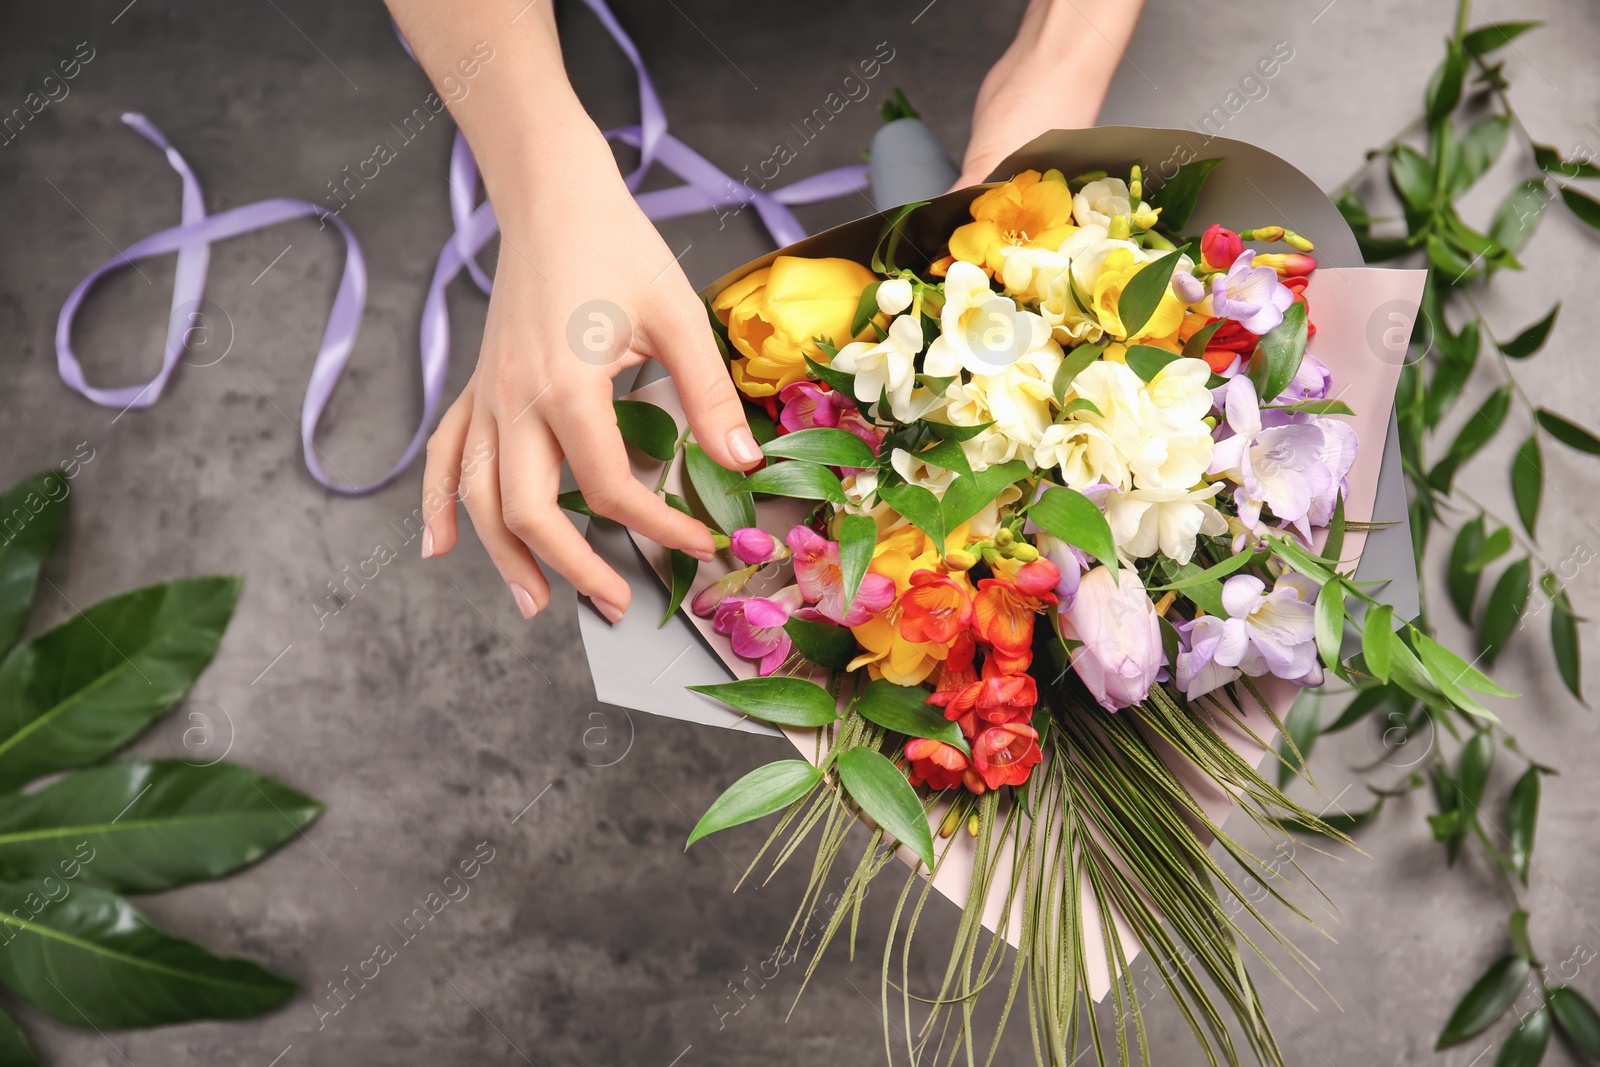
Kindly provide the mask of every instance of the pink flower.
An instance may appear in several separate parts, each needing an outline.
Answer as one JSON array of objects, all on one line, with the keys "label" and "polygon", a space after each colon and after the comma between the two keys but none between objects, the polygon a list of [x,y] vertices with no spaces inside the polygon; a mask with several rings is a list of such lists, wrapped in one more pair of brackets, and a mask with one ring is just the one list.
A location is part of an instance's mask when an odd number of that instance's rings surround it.
[{"label": "pink flower", "polygon": [[1212,224],[1204,233],[1201,240],[1202,260],[1211,270],[1226,270],[1233,265],[1244,250],[1243,242],[1237,234],[1224,228],[1219,224]]},{"label": "pink flower", "polygon": [[785,558],[790,554],[790,550],[769,533],[756,527],[735,529],[730,539],[730,549],[733,555],[746,565],[761,565]]},{"label": "pink flower", "polygon": [[815,603],[820,614],[835,623],[846,626],[860,625],[893,603],[897,592],[893,580],[870,571],[863,578],[848,612],[845,611],[845,593],[838,544],[822,537],[804,525],[796,525],[785,538],[794,556],[794,573],[800,591],[807,603]]},{"label": "pink flower", "polygon": [[758,570],[759,566],[750,566],[729,573],[703,587],[691,600],[690,607],[694,614],[701,617],[710,617],[723,600],[741,591]]},{"label": "pink flower", "polygon": [[780,391],[779,398],[783,405],[778,422],[786,433],[818,427],[843,429],[859,437],[877,456],[884,433],[872,426],[861,414],[854,400],[846,395],[809,381],[791,383]]},{"label": "pink flower", "polygon": [[1121,568],[1115,580],[1106,566],[1097,566],[1082,577],[1071,608],[1062,614],[1062,635],[1083,644],[1071,653],[1071,665],[1098,702],[1110,712],[1144,700],[1165,661],[1158,619],[1154,607],[1137,574],[1130,568]]},{"label": "pink flower", "polygon": [[759,661],[759,675],[771,675],[787,658],[791,649],[791,640],[784,627],[793,612],[800,608],[802,601],[798,587],[791,585],[770,598],[735,596],[726,597],[716,608],[713,625],[717,631],[730,636],[733,649],[742,658]]}]

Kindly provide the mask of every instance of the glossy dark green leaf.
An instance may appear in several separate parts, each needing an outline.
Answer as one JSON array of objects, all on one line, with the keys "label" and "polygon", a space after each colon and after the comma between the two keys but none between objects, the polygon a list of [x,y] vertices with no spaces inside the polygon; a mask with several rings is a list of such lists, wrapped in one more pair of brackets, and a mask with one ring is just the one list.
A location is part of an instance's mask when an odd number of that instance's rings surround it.
[{"label": "glossy dark green leaf", "polygon": [[1490,227],[1489,236],[1496,243],[1514,254],[1521,251],[1531,239],[1551,198],[1544,182],[1539,180],[1527,180],[1514,187],[1499,206]]},{"label": "glossy dark green leaf", "polygon": [[1508,920],[1508,933],[1516,953],[1535,967],[1539,965],[1528,931],[1529,915],[1527,911],[1519,908],[1512,913]]},{"label": "glossy dark green leaf", "polygon": [[1551,411],[1541,408],[1536,413],[1536,418],[1540,426],[1562,443],[1589,454],[1600,455],[1600,439],[1584,428]]},{"label": "glossy dark green leaf", "polygon": [[851,797],[880,828],[908,847],[931,869],[934,863],[932,835],[921,804],[904,774],[882,754],[865,747],[855,747],[844,752],[837,761],[840,779]]},{"label": "glossy dark green leaf", "polygon": [[1123,325],[1123,336],[1129,338],[1136,337],[1154,314],[1161,300],[1168,290],[1171,277],[1182,255],[1181,250],[1173,250],[1144,265],[1128,280],[1117,302],[1117,315]]},{"label": "glossy dark green leaf", "polygon": [[1516,630],[1528,603],[1531,593],[1531,562],[1525,557],[1509,564],[1496,582],[1482,616],[1477,633],[1479,652],[1485,665],[1492,665],[1505,643]]},{"label": "glossy dark green leaf", "polygon": [[1448,116],[1460,100],[1466,68],[1466,61],[1460,46],[1453,40],[1447,42],[1446,56],[1432,76],[1426,91],[1426,116],[1429,123],[1436,123]]},{"label": "glossy dark green leaf", "polygon": [[1481,332],[1475,320],[1464,325],[1460,333],[1453,335],[1446,329],[1441,329],[1435,336],[1435,344],[1441,356],[1427,389],[1424,405],[1426,423],[1431,429],[1454,406],[1477,363],[1481,348]]},{"label": "glossy dark green leaf", "polygon": [[843,371],[835,370],[827,364],[818,362],[805,355],[806,363],[813,377],[826,383],[835,390],[846,396],[854,396],[854,375]]},{"label": "glossy dark green leaf", "polygon": [[1460,797],[1459,808],[1475,818],[1479,810],[1495,753],[1495,746],[1492,734],[1485,729],[1474,732],[1463,747],[1459,758],[1456,779]]},{"label": "glossy dark green leaf", "polygon": [[665,462],[674,456],[678,438],[678,427],[671,415],[658,406],[644,401],[628,400],[616,400],[614,406],[618,427],[624,439],[654,459]]},{"label": "glossy dark green leaf", "polygon": [[1182,576],[1160,584],[1150,584],[1145,587],[1148,592],[1163,592],[1171,590],[1185,590],[1223,578],[1261,559],[1260,555],[1250,552],[1241,552],[1209,567],[1187,572]]},{"label": "glossy dark green leaf", "polygon": [[0,983],[49,1015],[69,1025],[109,1029],[157,1026],[203,1019],[238,1019],[260,1015],[286,1003],[295,993],[296,985],[246,960],[220,958],[195,945],[155,930],[126,900],[89,884],[73,884],[69,893],[53,904],[42,898],[35,882],[0,883],[0,940]]},{"label": "glossy dark green leaf", "polygon": [[1543,468],[1537,433],[1529,437],[1519,448],[1514,457],[1511,474],[1513,494],[1519,517],[1524,528],[1531,536],[1535,534],[1544,481]]},{"label": "glossy dark green leaf", "polygon": [[1409,208],[1417,212],[1426,211],[1432,202],[1435,192],[1435,173],[1432,164],[1418,152],[1406,145],[1399,145],[1390,154],[1390,177],[1397,193]]},{"label": "glossy dark green leaf", "polygon": [[763,448],[764,455],[773,457],[803,460],[828,466],[863,468],[875,466],[876,458],[871,449],[862,439],[847,431],[828,427],[812,427],[776,437]]},{"label": "glossy dark green leaf", "polygon": [[1468,991],[1454,1009],[1436,1044],[1436,1050],[1458,1045],[1482,1032],[1503,1016],[1521,993],[1530,971],[1529,964],[1518,956],[1506,955],[1496,960]]},{"label": "glossy dark green leaf", "polygon": [[1536,165],[1545,172],[1567,180],[1600,178],[1600,167],[1596,167],[1589,159],[1566,159],[1553,147],[1536,143],[1531,146]]},{"label": "glossy dark green leaf", "polygon": [[958,476],[945,491],[942,501],[944,529],[951,531],[974,516],[998,496],[1000,492],[1030,473],[1028,465],[1020,460],[1013,460],[990,467],[971,476]]},{"label": "glossy dark green leaf", "polygon": [[0,1010],[0,1067],[39,1067],[40,1061],[22,1029],[9,1014]]},{"label": "glossy dark green leaf", "polygon": [[1493,721],[1498,719],[1473,695],[1473,691],[1508,697],[1515,695],[1505,690],[1464,660],[1425,634],[1416,632],[1411,635],[1415,651],[1432,685],[1455,707],[1464,712]]},{"label": "glossy dark green leaf", "polygon": [[1503,353],[1510,358],[1521,359],[1532,355],[1542,348],[1548,338],[1560,309],[1559,301],[1543,319],[1528,328],[1511,340],[1498,346]]},{"label": "glossy dark green leaf", "polygon": [[1126,365],[1143,381],[1149,382],[1168,364],[1183,357],[1167,350],[1148,345],[1136,344],[1128,346],[1125,356]]},{"label": "glossy dark green leaf", "polygon": [[1492,438],[1502,424],[1509,408],[1510,398],[1510,386],[1503,386],[1491,393],[1469,419],[1450,446],[1448,457],[1458,466],[1475,454]]},{"label": "glossy dark green leaf", "polygon": [[1510,1032],[1495,1059],[1493,1067],[1535,1067],[1541,1062],[1549,1040],[1551,1028],[1550,1013],[1544,1008],[1539,1008],[1524,1016]]},{"label": "glossy dark green leaf", "polygon": [[794,648],[810,662],[830,670],[844,670],[860,649],[850,630],[825,621],[791,618],[785,624],[784,629],[791,639]]},{"label": "glossy dark green leaf", "polygon": [[1327,528],[1327,532],[1321,555],[1324,560],[1336,567],[1341,562],[1346,530],[1345,500],[1343,491],[1336,492],[1335,506]]},{"label": "glossy dark green leaf", "polygon": [[1051,486],[1028,511],[1029,519],[1046,532],[1086,552],[1115,572],[1117,568],[1115,542],[1104,514],[1083,494],[1067,487]]},{"label": "glossy dark green leaf", "polygon": [[851,332],[852,337],[860,335],[879,313],[877,294],[882,283],[881,280],[872,282],[863,289],[852,319]]},{"label": "glossy dark green leaf", "polygon": [[1506,815],[1506,832],[1510,862],[1523,884],[1527,886],[1532,852],[1534,848],[1540,791],[1539,770],[1530,766],[1517,780],[1507,800]]},{"label": "glossy dark green leaf", "polygon": [[41,566],[45,558],[56,544],[67,519],[69,484],[63,471],[52,470],[31,475],[0,495],[0,656],[9,650],[22,635],[33,602]]},{"label": "glossy dark green leaf", "polygon": [[1481,571],[1468,566],[1485,543],[1482,516],[1476,516],[1461,526],[1453,543],[1447,567],[1447,583],[1449,595],[1458,617],[1470,626],[1474,620],[1474,609]]},{"label": "glossy dark green leaf", "polygon": [[707,695],[744,713],[774,724],[800,727],[818,727],[828,725],[839,718],[836,701],[823,686],[803,679],[775,676],[745,679],[731,682],[690,686],[689,690]]},{"label": "glossy dark green leaf", "polygon": [[1546,1000],[1557,1026],[1576,1046],[1592,1059],[1600,1059],[1600,1015],[1579,992],[1567,986],[1559,985],[1547,988]]},{"label": "glossy dark green leaf", "polygon": [[671,549],[669,555],[670,586],[669,601],[658,627],[664,627],[671,620],[691,588],[698,573],[699,561],[678,549]]},{"label": "glossy dark green leaf", "polygon": [[1363,720],[1380,707],[1389,704],[1398,694],[1398,690],[1390,686],[1376,686],[1358,692],[1335,720],[1323,729],[1324,733],[1340,732]]},{"label": "glossy dark green leaf", "polygon": [[766,816],[789,806],[809,793],[821,781],[821,770],[802,760],[784,760],[765,765],[752,771],[734,783],[715,800],[693,829],[685,845],[685,851],[700,839],[712,833]]},{"label": "glossy dark green leaf", "polygon": [[1307,346],[1307,304],[1296,301],[1288,308],[1281,323],[1262,337],[1247,365],[1249,376],[1254,383],[1261,403],[1269,404],[1278,397],[1294,378],[1300,367]]},{"label": "glossy dark green leaf", "polygon": [[1429,232],[1426,238],[1425,246],[1429,259],[1433,265],[1446,274],[1452,282],[1457,282],[1472,272],[1474,265],[1472,256],[1464,253],[1437,232]]},{"label": "glossy dark green leaf", "polygon": [[845,596],[844,607],[847,612],[871,563],[877,539],[877,524],[870,516],[845,513],[840,517],[839,546],[842,582]]},{"label": "glossy dark green leaf", "polygon": [[1368,672],[1381,682],[1387,682],[1393,657],[1393,650],[1396,643],[1392,630],[1393,609],[1387,605],[1370,606],[1363,620],[1362,635],[1362,655]]},{"label": "glossy dark green leaf", "polygon": [[1454,166],[1449,173],[1448,194],[1454,199],[1473,185],[1494,163],[1504,150],[1509,129],[1509,118],[1500,114],[1491,114],[1475,122],[1462,137],[1457,147]]},{"label": "glossy dark green leaf", "polygon": [[246,768],[227,763],[199,766],[175,760],[118,763],[73,774],[38,792],[10,798],[0,808],[0,878],[15,882],[44,879],[93,883],[123,893],[157,892],[229,874],[270,854],[311,823],[324,808],[319,802]]},{"label": "glossy dark green leaf", "polygon": [[1324,663],[1330,670],[1339,670],[1340,658],[1346,614],[1343,587],[1338,583],[1331,582],[1324,585],[1318,594],[1314,621],[1314,630],[1317,647]]},{"label": "glossy dark green leaf", "polygon": [[1600,229],[1600,202],[1570,187],[1562,186],[1560,190],[1561,197],[1569,209],[1582,221],[1593,228]]},{"label": "glossy dark green leaf", "polygon": [[1475,29],[1466,34],[1462,41],[1462,48],[1469,56],[1480,56],[1501,48],[1520,35],[1542,24],[1537,21],[1520,21],[1485,25]]},{"label": "glossy dark green leaf", "polygon": [[1210,340],[1221,327],[1226,324],[1227,320],[1217,319],[1198,330],[1185,342],[1182,351],[1183,356],[1189,358],[1203,358]]},{"label": "glossy dark green leaf", "polygon": [[239,578],[229,576],[184,579],[136,590],[99,602],[55,629],[13,649],[0,665],[0,790],[11,790],[48,773],[95,763],[118,749],[181,698],[213,658],[238,596]]},{"label": "glossy dark green leaf", "polygon": [[1581,688],[1581,657],[1578,621],[1565,588],[1557,584],[1554,574],[1547,572],[1540,581],[1552,606],[1551,631],[1552,645],[1559,672],[1569,691],[1579,700],[1583,700]]},{"label": "glossy dark green leaf", "polygon": [[969,753],[968,747],[958,724],[946,718],[941,708],[925,703],[930,693],[923,688],[897,685],[884,679],[877,679],[868,683],[857,702],[856,709],[867,720],[899,734],[942,741]]},{"label": "glossy dark green leaf", "polygon": [[927,535],[942,553],[946,534],[942,507],[938,498],[929,490],[921,486],[905,483],[892,486],[879,486],[878,496],[898,513]]},{"label": "glossy dark green leaf", "polygon": [[965,475],[973,474],[967,455],[960,441],[946,438],[927,448],[917,451],[914,455],[916,460],[926,464]]},{"label": "glossy dark green leaf", "polygon": [[1499,527],[1492,534],[1480,540],[1478,549],[1471,558],[1466,561],[1465,566],[1469,572],[1478,573],[1510,550],[1513,543],[1510,527]]},{"label": "glossy dark green leaf", "polygon": [[710,458],[698,444],[691,442],[685,445],[684,464],[692,490],[711,521],[723,534],[731,536],[736,529],[754,527],[757,523],[753,500],[749,492],[729,492],[745,482],[742,474],[725,469]]},{"label": "glossy dark green leaf", "polygon": [[1178,233],[1186,226],[1208,177],[1212,170],[1224,162],[1223,158],[1195,160],[1181,166],[1153,195],[1151,204],[1161,210],[1160,221],[1169,232]]},{"label": "glossy dark green leaf", "polygon": [[1334,399],[1308,399],[1286,404],[1265,405],[1266,409],[1296,413],[1323,415],[1354,415],[1354,411],[1342,401]]},{"label": "glossy dark green leaf", "polygon": [[1278,784],[1280,788],[1286,787],[1292,777],[1304,768],[1304,760],[1309,758],[1313,746],[1321,731],[1320,704],[1315,697],[1304,697],[1294,701],[1284,721],[1285,735],[1279,746]]},{"label": "glossy dark green leaf", "polygon": [[813,500],[824,500],[837,505],[846,504],[846,497],[838,477],[827,466],[802,460],[785,460],[770,465],[745,478],[736,485],[737,492],[766,494]]},{"label": "glossy dark green leaf", "polygon": [[556,502],[562,509],[589,517],[595,517],[594,513],[587,503],[580,490],[572,490],[558,494]]}]

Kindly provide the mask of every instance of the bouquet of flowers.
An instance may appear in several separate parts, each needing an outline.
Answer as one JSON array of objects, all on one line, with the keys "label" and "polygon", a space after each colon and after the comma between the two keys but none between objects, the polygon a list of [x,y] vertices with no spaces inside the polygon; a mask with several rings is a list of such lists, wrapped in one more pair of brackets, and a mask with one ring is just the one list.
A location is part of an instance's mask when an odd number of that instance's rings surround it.
[{"label": "bouquet of flowers", "polygon": [[[1262,936],[1308,964],[1210,852],[1213,841],[1282,904],[1303,915],[1276,862],[1256,856],[1220,824],[1235,804],[1265,833],[1343,835],[1256,769],[1297,692],[1336,680],[1347,691],[1395,683],[1425,703],[1488,715],[1474,694],[1509,695],[1465,660],[1402,621],[1353,573],[1371,513],[1379,441],[1364,441],[1346,396],[1366,397],[1386,421],[1394,377],[1366,383],[1348,351],[1392,287],[1370,277],[1404,272],[1319,270],[1313,241],[1280,225],[1188,225],[1216,159],[1186,163],[1149,191],[1139,166],[1079,173],[1025,168],[1005,182],[886,212],[868,242],[861,227],[785,250],[708,291],[708,308],[768,462],[747,477],[720,469],[689,439],[665,381],[618,403],[619,426],[659,473],[667,498],[723,531],[724,560],[703,568],[678,551],[654,559],[671,589],[667,617],[684,606],[739,679],[690,687],[743,715],[784,729],[806,758],[774,761],[736,780],[696,825],[690,839],[782,812],[769,844],[777,868],[813,837],[816,851],[801,917],[819,900],[858,817],[872,829],[816,952],[858,911],[868,884],[898,853],[913,866],[896,908],[882,982],[886,1021],[897,988],[907,1054],[977,1052],[976,1003],[994,996],[1003,1026],[1021,994],[1040,1063],[1069,1064],[1087,1041],[1102,1061],[1149,1060],[1129,959],[1145,950],[1211,1062],[1239,1062],[1241,1041],[1261,1063],[1282,1062],[1244,955],[1264,956]],[[916,920],[935,885],[964,907],[941,987],[913,991],[906,960]],[[1103,1038],[1089,1009],[1109,991],[1116,1010],[1115,1043]],[[1303,773],[1291,734],[1280,757]]]}]

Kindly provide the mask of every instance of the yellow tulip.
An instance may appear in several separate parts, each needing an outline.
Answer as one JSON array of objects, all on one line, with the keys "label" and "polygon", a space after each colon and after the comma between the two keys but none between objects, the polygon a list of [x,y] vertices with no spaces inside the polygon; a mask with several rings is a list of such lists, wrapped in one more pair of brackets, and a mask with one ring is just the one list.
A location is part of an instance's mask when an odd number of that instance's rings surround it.
[{"label": "yellow tulip", "polygon": [[981,265],[993,276],[999,276],[1004,269],[1005,249],[1012,247],[1044,248],[1053,251],[1078,228],[1072,223],[1073,203],[1071,191],[1054,171],[1048,177],[1030,169],[976,198],[970,208],[974,221],[956,229],[949,240],[950,253],[957,259]]},{"label": "yellow tulip", "polygon": [[785,386],[807,378],[806,356],[824,363],[828,362],[815,342],[821,336],[839,347],[854,339],[849,330],[864,288],[878,279],[864,265],[837,257],[817,259],[780,256],[768,267],[756,271],[723,290],[712,302],[713,311],[728,330],[729,340],[739,355],[732,364],[732,377],[744,395],[754,398],[774,395]]}]

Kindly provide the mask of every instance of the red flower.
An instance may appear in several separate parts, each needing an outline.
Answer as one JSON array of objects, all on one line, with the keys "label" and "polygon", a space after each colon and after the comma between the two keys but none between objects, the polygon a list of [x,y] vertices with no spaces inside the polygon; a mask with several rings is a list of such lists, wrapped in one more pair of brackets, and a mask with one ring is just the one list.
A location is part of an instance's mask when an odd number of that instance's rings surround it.
[{"label": "red flower", "polygon": [[1010,661],[1030,653],[1035,613],[1056,601],[1054,589],[1059,580],[1059,569],[1048,560],[1040,559],[1028,563],[1016,570],[1011,578],[991,578],[980,581],[978,593],[973,602],[973,629],[978,639]]},{"label": "red flower", "polygon": [[1214,270],[1228,270],[1243,252],[1243,242],[1237,234],[1224,228],[1219,224],[1212,224],[1204,233],[1201,240],[1202,259],[1204,263]]},{"label": "red flower", "polygon": [[931,739],[915,738],[907,742],[904,753],[911,765],[908,777],[913,786],[925,784],[934,791],[942,791],[962,784],[964,774],[971,766],[971,762],[961,750],[947,743]]},{"label": "red flower", "polygon": [[1037,701],[1037,687],[1034,678],[1025,672],[1027,663],[1019,670],[1007,670],[1012,664],[1004,658],[991,653],[984,665],[982,677],[957,688],[943,689],[929,697],[926,703],[943,708],[947,719],[958,723],[964,736],[970,741],[989,725],[1030,719]]},{"label": "red flower", "polygon": [[924,568],[911,575],[911,587],[900,597],[899,633],[907,642],[949,645],[973,622],[973,603],[956,579]]},{"label": "red flower", "polygon": [[973,743],[973,760],[976,770],[988,788],[995,789],[1005,785],[1021,785],[1027,781],[1032,767],[1042,761],[1042,753],[1037,742],[1038,733],[1026,723],[1016,722],[992,726],[982,732]]}]

